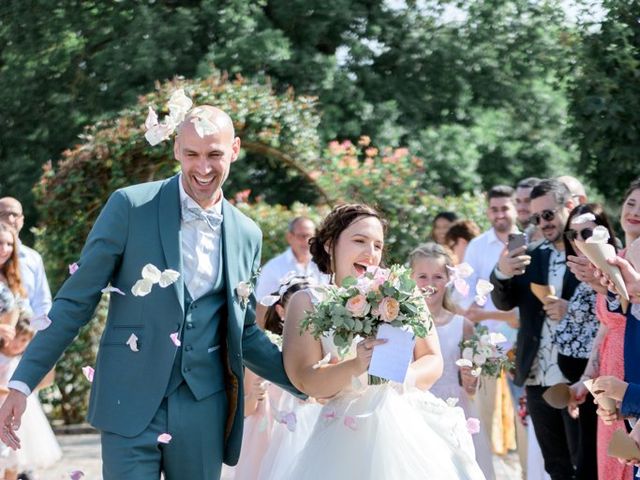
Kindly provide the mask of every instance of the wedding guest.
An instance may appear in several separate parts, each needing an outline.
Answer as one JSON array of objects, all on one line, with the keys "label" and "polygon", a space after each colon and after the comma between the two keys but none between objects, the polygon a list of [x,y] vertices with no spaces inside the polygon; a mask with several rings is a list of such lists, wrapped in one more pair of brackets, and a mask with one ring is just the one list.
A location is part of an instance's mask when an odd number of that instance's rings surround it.
[{"label": "wedding guest", "polygon": [[515,189],[515,203],[517,215],[517,226],[526,236],[528,241],[531,242],[537,241],[541,239],[541,234],[536,226],[531,224],[530,219],[530,195],[531,191],[536,184],[539,183],[540,179],[536,177],[528,177],[518,182]]},{"label": "wedding guest", "polygon": [[[467,418],[479,416],[474,400],[478,385],[478,377],[472,376],[470,367],[458,367],[455,362],[461,358],[460,342],[474,335],[474,326],[471,321],[456,313],[457,307],[452,300],[450,291],[447,287],[449,280],[449,269],[454,266],[452,257],[444,247],[433,242],[419,245],[409,255],[409,265],[412,270],[412,276],[419,288],[429,292],[424,296],[436,326],[444,365],[443,374],[430,389],[431,393],[442,399],[457,398]],[[487,430],[480,427],[480,431],[473,436],[476,459],[487,480],[495,479],[492,454]]]},{"label": "wedding guest", "polygon": [[[25,304],[26,292],[24,288],[21,276],[19,245],[16,232],[10,225],[0,222],[0,297],[2,304],[0,307],[0,324],[13,327],[17,321],[21,310]],[[12,337],[12,332],[8,329],[0,329],[0,338],[7,336]]]},{"label": "wedding guest", "polygon": [[463,262],[466,249],[470,241],[481,233],[480,229],[474,221],[469,219],[464,219],[462,220],[458,220],[451,225],[445,236],[445,244],[453,253],[453,261],[456,265]]},{"label": "wedding guest", "polygon": [[573,199],[575,203],[580,205],[584,204],[588,202],[588,198],[584,187],[582,183],[575,177],[568,175],[565,175],[556,177],[557,180],[565,184],[569,190]]},{"label": "wedding guest", "polygon": [[[18,237],[20,267],[20,271],[23,284],[29,299],[29,303],[35,317],[47,314],[51,306],[51,295],[49,286],[46,275],[42,258],[38,252],[20,242]],[[21,203],[17,199],[10,197],[0,198],[0,221],[6,222],[16,230],[18,236],[24,225],[24,217]]]},{"label": "wedding guest", "polygon": [[438,244],[445,245],[445,237],[446,233],[453,223],[458,220],[458,216],[455,212],[447,211],[442,211],[437,213],[432,222],[430,235],[432,240]]},{"label": "wedding guest", "polygon": [[[567,379],[578,389],[581,401],[578,418],[580,428],[576,470],[577,478],[596,479],[598,468],[597,458],[601,463],[607,459],[596,456],[597,419],[595,405],[591,396],[582,382],[591,376],[585,376],[585,370],[595,348],[596,352],[601,346],[595,342],[600,326],[600,322],[596,314],[596,293],[588,283],[580,282],[567,304],[567,312],[556,328],[554,342],[558,348],[558,366]],[[604,226],[609,232],[612,246],[614,236],[605,212],[601,205],[592,203],[577,206],[569,215],[564,233],[565,252],[567,256],[584,256],[576,247],[575,240],[585,241],[591,236],[596,226]],[[593,363],[588,369],[593,369]]]},{"label": "wedding guest", "polygon": [[[558,323],[566,314],[566,302],[561,301],[571,298],[579,282],[566,267],[563,233],[568,216],[575,205],[567,187],[559,181],[551,179],[542,181],[533,188],[531,194],[532,222],[540,227],[546,241],[533,245],[520,247],[509,252],[505,250],[490,277],[495,289],[490,293],[497,308],[508,311],[519,306],[520,322],[517,339],[515,385],[526,385],[527,405],[544,459],[545,469],[553,480],[573,479],[578,440],[578,422],[569,415],[567,410],[557,410],[547,404],[541,395],[551,386],[568,381],[558,366],[557,359],[557,348],[553,342],[553,335]],[[530,283],[553,286],[556,293],[555,297],[547,299],[544,305],[531,293]]]},{"label": "wedding guest", "polygon": [[[471,321],[485,326],[492,332],[502,333],[508,340],[502,345],[507,351],[513,346],[517,332],[517,314],[515,310],[505,312],[498,310],[490,297],[482,307],[475,302],[473,292],[479,279],[488,280],[508,241],[509,234],[518,232],[516,225],[516,212],[514,198],[514,190],[508,186],[499,185],[491,188],[487,194],[486,215],[491,227],[470,242],[465,252],[464,261],[472,267],[473,272],[467,280],[472,292],[462,306],[466,308],[464,315]],[[477,394],[481,424],[490,435],[493,452],[503,456],[510,450],[517,448],[522,469],[526,467],[526,432],[520,423],[515,421],[518,403],[522,389],[509,385],[510,378],[500,379],[488,378],[483,383]],[[504,398],[506,402],[497,402]],[[503,392],[503,386],[507,391]]]}]

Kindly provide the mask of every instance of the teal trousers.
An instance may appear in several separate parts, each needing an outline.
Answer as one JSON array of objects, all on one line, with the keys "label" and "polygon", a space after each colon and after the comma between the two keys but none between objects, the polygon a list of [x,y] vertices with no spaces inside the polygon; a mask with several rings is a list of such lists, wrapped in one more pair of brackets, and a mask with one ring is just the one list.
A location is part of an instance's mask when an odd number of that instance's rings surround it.
[{"label": "teal trousers", "polygon": [[[166,480],[218,480],[221,472],[224,443],[224,428],[228,405],[225,392],[221,391],[197,402],[186,383],[182,383],[171,395],[164,399],[149,426],[138,436],[129,438],[108,432],[101,432],[103,468],[103,480],[159,480],[162,471]],[[158,443],[158,436],[163,433],[168,433],[173,437],[168,444]]]}]

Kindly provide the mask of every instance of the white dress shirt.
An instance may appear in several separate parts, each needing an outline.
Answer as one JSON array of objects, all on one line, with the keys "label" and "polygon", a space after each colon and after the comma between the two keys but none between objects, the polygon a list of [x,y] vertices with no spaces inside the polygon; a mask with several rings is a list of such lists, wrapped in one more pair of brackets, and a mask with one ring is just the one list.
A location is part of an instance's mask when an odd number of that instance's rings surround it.
[{"label": "white dress shirt", "polygon": [[30,305],[35,318],[49,313],[52,303],[51,294],[42,259],[39,253],[23,244],[19,243],[19,252],[20,270],[22,282],[27,292]]},{"label": "white dress shirt", "polygon": [[[506,245],[498,237],[493,227],[482,234],[471,240],[465,252],[464,262],[469,264],[473,268],[474,272],[467,280],[470,287],[470,293],[464,301],[460,302],[464,308],[468,308],[474,301],[476,284],[479,279],[483,279],[489,281],[490,276],[497,264],[501,255],[504,250]],[[517,329],[511,327],[507,322],[495,319],[486,319],[480,323],[488,328],[490,332],[500,332],[507,338],[507,342],[502,343],[500,346],[507,352],[516,341],[517,333]],[[488,295],[487,300],[483,308],[488,311],[497,311],[490,295]]]},{"label": "white dress shirt", "polygon": [[[187,222],[181,220],[182,244],[182,271],[184,282],[193,300],[196,300],[211,290],[219,272],[222,244],[221,240],[222,224],[212,229],[202,218]],[[203,209],[185,192],[182,181],[182,175],[179,177],[179,187],[181,208]],[[220,200],[208,210],[221,215],[222,203],[222,194]]]},{"label": "white dress shirt", "polygon": [[330,276],[320,272],[316,264],[311,260],[306,266],[298,262],[290,247],[286,251],[270,260],[263,266],[258,277],[256,287],[256,297],[258,301],[270,294],[279,290],[281,280],[291,272],[295,272],[297,275],[310,277],[310,282],[318,284],[329,284]]}]

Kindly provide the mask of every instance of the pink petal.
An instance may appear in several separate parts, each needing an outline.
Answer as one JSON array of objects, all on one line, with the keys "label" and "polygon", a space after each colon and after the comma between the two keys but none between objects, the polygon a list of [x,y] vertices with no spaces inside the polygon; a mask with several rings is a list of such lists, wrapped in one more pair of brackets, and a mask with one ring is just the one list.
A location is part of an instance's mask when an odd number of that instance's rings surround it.
[{"label": "pink petal", "polygon": [[470,290],[469,284],[462,278],[456,278],[454,282],[454,286],[457,291],[461,294],[466,297],[469,293],[469,288]]},{"label": "pink petal", "polygon": [[50,318],[45,314],[39,316],[32,319],[30,323],[32,328],[38,331],[44,330],[50,326],[52,322]]},{"label": "pink petal", "polygon": [[176,347],[180,347],[181,346],[181,342],[178,337],[179,336],[179,332],[175,332],[169,335],[172,341]]},{"label": "pink petal", "polygon": [[82,367],[82,372],[89,382],[93,381],[95,371],[93,367],[89,366],[84,366],[86,367]]},{"label": "pink petal", "polygon": [[469,433],[469,434],[473,435],[479,433],[480,429],[480,423],[479,419],[472,417],[467,418],[466,426]]},{"label": "pink petal", "polygon": [[74,262],[68,266],[69,268],[69,274],[72,275],[77,271],[79,267],[78,267],[77,263]]},{"label": "pink petal", "polygon": [[480,295],[476,295],[474,300],[477,305],[481,307],[485,305],[487,301],[487,296]]},{"label": "pink petal", "polygon": [[79,480],[86,475],[81,471],[79,470],[75,470],[71,472],[70,473],[70,479],[73,480]]},{"label": "pink petal", "polygon": [[158,443],[168,444],[172,439],[172,436],[168,433],[163,433],[159,435],[157,439]]},{"label": "pink petal", "polygon": [[335,410],[333,409],[329,409],[327,410],[322,412],[321,416],[326,420],[333,420],[337,418],[337,415]]},{"label": "pink petal", "polygon": [[355,417],[351,416],[345,416],[344,421],[344,425],[354,431],[358,430],[357,429],[357,421]]},{"label": "pink petal", "polygon": [[108,286],[101,290],[102,293],[108,293],[112,292],[117,293],[124,296],[125,294],[124,292],[117,288],[112,286]]}]

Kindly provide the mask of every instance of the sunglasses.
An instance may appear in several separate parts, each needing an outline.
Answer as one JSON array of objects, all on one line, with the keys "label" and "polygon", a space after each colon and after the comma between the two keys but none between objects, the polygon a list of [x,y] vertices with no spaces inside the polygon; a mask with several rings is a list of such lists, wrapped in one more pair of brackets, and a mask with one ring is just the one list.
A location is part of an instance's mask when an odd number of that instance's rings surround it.
[{"label": "sunglasses", "polygon": [[530,222],[534,225],[539,225],[541,219],[542,219],[548,222],[552,221],[555,217],[558,210],[558,208],[552,210],[546,209],[539,213],[536,213],[530,216]]},{"label": "sunglasses", "polygon": [[571,229],[566,230],[564,234],[567,239],[571,241],[575,241],[579,236],[582,241],[585,241],[593,235],[593,228],[585,228],[578,231]]}]

